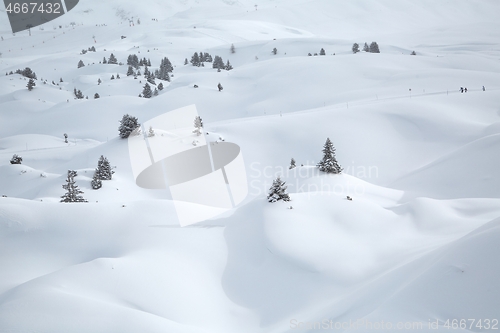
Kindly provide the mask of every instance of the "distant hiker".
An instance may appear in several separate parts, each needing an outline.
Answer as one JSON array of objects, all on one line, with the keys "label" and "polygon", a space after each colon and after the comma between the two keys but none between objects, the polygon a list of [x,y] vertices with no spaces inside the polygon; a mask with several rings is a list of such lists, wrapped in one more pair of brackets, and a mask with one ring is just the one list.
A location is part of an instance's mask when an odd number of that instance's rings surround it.
[{"label": "distant hiker", "polygon": [[460,87],[460,92],[463,93],[464,92],[464,88],[462,87]]},{"label": "distant hiker", "polygon": [[467,92],[467,88],[465,86],[464,91],[466,94]]},{"label": "distant hiker", "polygon": [[484,92],[485,90],[485,86],[483,84],[482,89]]}]

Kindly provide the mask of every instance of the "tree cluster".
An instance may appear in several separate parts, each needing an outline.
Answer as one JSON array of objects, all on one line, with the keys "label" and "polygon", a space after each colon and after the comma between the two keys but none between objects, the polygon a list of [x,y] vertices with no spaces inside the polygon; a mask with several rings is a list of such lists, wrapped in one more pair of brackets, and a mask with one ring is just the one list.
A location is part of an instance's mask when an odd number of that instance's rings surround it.
[{"label": "tree cluster", "polygon": [[[375,42],[373,42],[369,45],[365,42],[362,50],[365,52],[374,53],[380,53],[379,47],[377,43]],[[353,53],[357,53],[360,52],[358,43],[354,43],[352,47],[352,51]]]}]

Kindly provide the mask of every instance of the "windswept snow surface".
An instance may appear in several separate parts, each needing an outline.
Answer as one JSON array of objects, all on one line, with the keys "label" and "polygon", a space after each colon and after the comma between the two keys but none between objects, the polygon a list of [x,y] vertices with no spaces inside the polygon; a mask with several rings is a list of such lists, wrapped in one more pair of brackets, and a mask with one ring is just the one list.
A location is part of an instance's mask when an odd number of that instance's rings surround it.
[{"label": "windswept snow surface", "polygon": [[[67,14],[40,27],[12,35],[5,11],[0,11],[0,217],[0,333],[173,332],[177,333],[292,332],[452,331],[479,332],[500,328],[500,101],[500,2],[493,0],[263,0],[258,2],[243,0],[102,1],[83,0]],[[243,204],[221,216],[183,228],[179,224],[174,204],[165,191],[138,188],[132,171],[127,141],[119,138],[117,128],[124,114],[135,116],[143,123],[167,112],[195,103],[209,142],[224,140],[240,145],[245,164],[249,194]],[[99,63],[112,53],[124,64],[129,54],[150,58],[153,72],[165,56],[175,65],[171,82],[163,82],[165,89],[152,99],[138,98],[147,79],[125,75],[129,66]],[[343,174],[325,175],[316,169],[326,137],[332,139]],[[231,62],[234,70],[217,72],[208,62],[204,68],[183,64],[195,52],[209,52]],[[59,202],[69,169],[79,172],[75,179],[88,203],[63,204]],[[100,155],[107,156],[116,174],[98,190],[93,190],[90,183]],[[276,175],[286,181],[292,201],[269,204],[265,197]],[[37,73],[36,87],[28,92],[26,77],[3,74],[29,67]],[[352,44],[377,42],[382,53],[351,53]],[[8,163],[15,153],[23,157],[21,166]],[[74,100],[74,88],[81,90],[88,99]],[[292,156],[298,164],[294,170],[287,167]],[[324,47],[326,56],[313,56]],[[96,52],[80,53],[94,45]],[[76,68],[80,59],[86,67]]]}]

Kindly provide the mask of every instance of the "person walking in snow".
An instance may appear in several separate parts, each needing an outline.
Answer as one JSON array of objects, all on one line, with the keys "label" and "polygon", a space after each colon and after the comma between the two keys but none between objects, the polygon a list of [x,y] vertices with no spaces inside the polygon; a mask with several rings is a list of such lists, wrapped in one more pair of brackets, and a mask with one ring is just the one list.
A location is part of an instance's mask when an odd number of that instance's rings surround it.
[{"label": "person walking in snow", "polygon": [[462,87],[460,87],[460,92],[463,93],[464,92],[464,88]]}]

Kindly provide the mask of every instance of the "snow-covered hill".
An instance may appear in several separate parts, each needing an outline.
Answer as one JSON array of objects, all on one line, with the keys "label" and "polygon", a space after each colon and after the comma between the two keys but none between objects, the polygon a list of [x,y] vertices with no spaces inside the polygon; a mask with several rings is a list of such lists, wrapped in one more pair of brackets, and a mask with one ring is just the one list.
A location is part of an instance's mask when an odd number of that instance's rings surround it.
[{"label": "snow-covered hill", "polygon": [[[11,35],[5,11],[0,15],[0,196],[0,332],[294,332],[315,331],[319,322],[324,330],[373,332],[365,323],[384,324],[380,330],[410,330],[422,332],[449,331],[452,319],[475,319],[475,326],[467,326],[464,331],[488,330],[483,323],[500,319],[498,250],[500,206],[500,86],[497,79],[500,73],[500,2],[492,0],[419,1],[401,0],[265,0],[258,2],[243,0],[102,1],[83,0],[67,14],[41,27]],[[118,137],[118,125],[124,114],[135,116],[143,123],[167,112],[194,104],[203,120],[206,140],[214,144],[224,139],[241,147],[249,193],[243,204],[215,218],[181,229],[174,205],[165,191],[137,187],[127,140]],[[170,82],[153,99],[139,98],[147,79],[126,75],[128,65],[100,64],[112,54],[123,64],[131,53],[151,60],[153,72],[167,56],[175,68]],[[341,175],[325,175],[316,168],[327,136],[335,144],[338,161],[344,169]],[[79,172],[75,179],[88,203],[60,204],[68,169]],[[203,68],[183,64],[196,52],[206,52],[230,62],[234,70],[217,72],[209,62]],[[116,174],[98,190],[92,190],[91,181],[100,155],[107,156]],[[292,202],[267,203],[265,195],[277,175],[286,181]],[[29,66],[37,74],[36,87],[28,92],[27,79],[19,74],[3,75]],[[367,44],[376,41],[382,53],[351,53],[352,43]],[[23,157],[22,165],[9,163],[14,153]],[[88,99],[74,99],[73,89],[81,90]],[[288,169],[291,157],[297,161],[296,169]],[[80,52],[94,46],[97,52]]]}]

